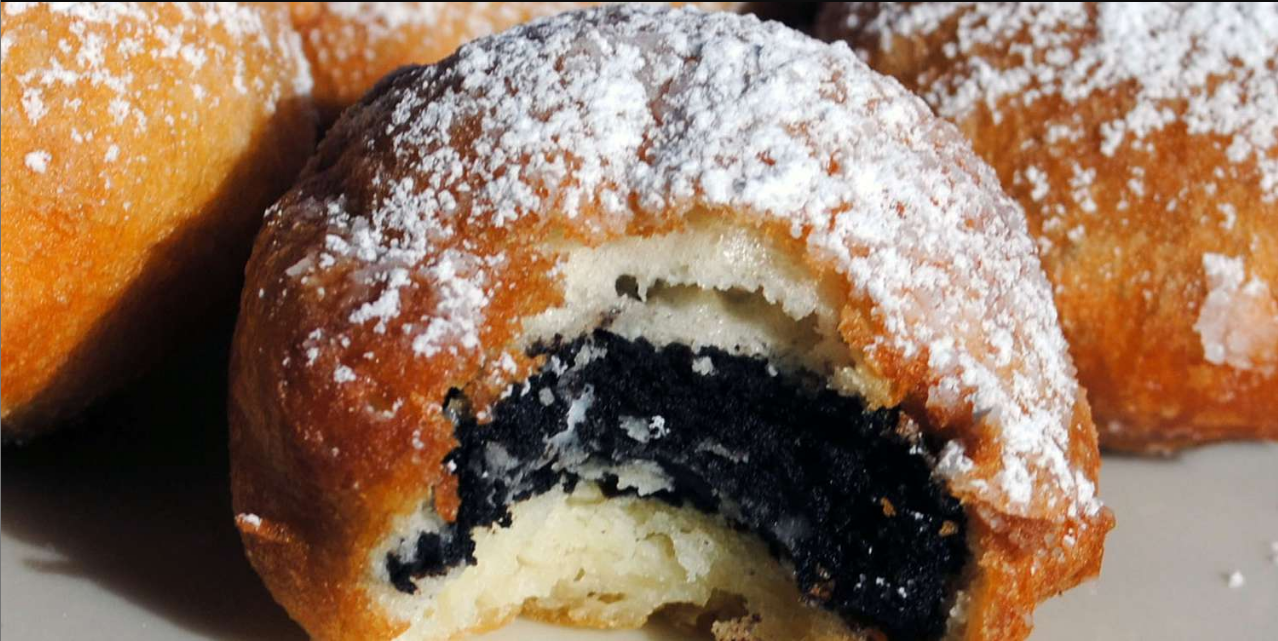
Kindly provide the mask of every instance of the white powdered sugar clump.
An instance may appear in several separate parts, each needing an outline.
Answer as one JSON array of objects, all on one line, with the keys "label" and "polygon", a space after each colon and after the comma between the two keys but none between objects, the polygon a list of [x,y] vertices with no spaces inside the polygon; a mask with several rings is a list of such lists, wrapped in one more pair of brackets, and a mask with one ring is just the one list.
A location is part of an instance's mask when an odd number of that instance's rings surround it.
[{"label": "white powdered sugar clump", "polygon": [[1029,105],[1049,97],[1077,104],[1100,92],[1122,90],[1128,98],[1118,116],[1100,125],[1100,152],[1111,157],[1123,148],[1141,149],[1145,136],[1174,124],[1184,125],[1191,134],[1224,137],[1226,156],[1234,163],[1254,160],[1260,167],[1262,192],[1269,203],[1278,198],[1278,78],[1278,4],[1270,2],[1238,3],[879,3],[881,11],[865,22],[851,6],[848,27],[880,34],[879,47],[889,50],[895,37],[932,33],[951,20],[956,23],[955,38],[943,50],[947,57],[965,59],[959,75],[925,87],[925,97],[943,117],[962,119],[980,105],[988,108],[996,123],[1003,117],[1002,104]]},{"label": "white powdered sugar clump", "polygon": [[652,221],[700,210],[734,212],[748,224],[778,224],[803,243],[813,260],[837,269],[877,330],[861,347],[870,363],[895,363],[927,374],[930,409],[949,417],[975,411],[1002,448],[1003,473],[991,483],[964,478],[976,470],[957,442],[945,455],[956,487],[1006,498],[1028,512],[1061,491],[1072,508],[1095,514],[1100,505],[1084,472],[1071,466],[1069,426],[1079,394],[1048,287],[1022,216],[955,131],[894,82],[870,72],[845,44],[826,45],[777,24],[740,16],[622,6],[552,18],[463,46],[449,62],[404,74],[335,127],[328,144],[344,144],[370,172],[368,190],[297,196],[327,218],[330,241],[314,251],[330,253],[362,292],[351,304],[351,323],[383,322],[388,336],[400,335],[425,359],[446,350],[476,352],[488,302],[510,266],[501,250],[470,242],[478,234],[506,234],[513,247],[527,228],[549,222],[606,240],[636,221]]},{"label": "white powdered sugar clump", "polygon": [[242,527],[246,527],[254,529],[261,527],[262,523],[262,519],[258,515],[251,513],[241,513],[236,516],[237,523]]},{"label": "white powdered sugar clump", "polygon": [[407,270],[401,268],[392,270],[385,275],[386,287],[381,296],[375,301],[366,303],[350,315],[349,320],[355,324],[362,324],[369,320],[378,319],[373,331],[384,334],[386,326],[385,321],[399,315],[399,288],[410,283],[409,274]]},{"label": "white powdered sugar clump", "polygon": [[43,150],[35,150],[24,155],[24,162],[27,168],[34,172],[42,174],[46,172],[48,164],[51,160],[51,154]]},{"label": "white powdered sugar clump", "polygon": [[1202,261],[1208,292],[1202,304],[1194,329],[1200,336],[1206,362],[1218,365],[1225,365],[1243,371],[1256,370],[1268,374],[1278,365],[1278,304],[1268,284],[1255,275],[1248,279],[1245,265],[1242,257],[1230,257],[1212,253],[1203,254]]},{"label": "white powdered sugar clump", "polygon": [[334,382],[340,384],[350,382],[356,380],[357,376],[353,370],[349,367],[344,365],[340,365],[334,371],[333,378]]}]

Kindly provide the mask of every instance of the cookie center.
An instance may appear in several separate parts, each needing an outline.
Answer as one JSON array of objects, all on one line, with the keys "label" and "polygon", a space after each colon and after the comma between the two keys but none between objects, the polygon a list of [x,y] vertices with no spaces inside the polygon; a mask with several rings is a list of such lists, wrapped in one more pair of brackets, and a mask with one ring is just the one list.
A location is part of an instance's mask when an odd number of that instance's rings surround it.
[{"label": "cookie center", "polygon": [[898,411],[867,409],[859,400],[825,389],[813,374],[778,371],[765,360],[708,347],[696,352],[681,343],[658,348],[643,339],[629,340],[601,329],[576,340],[534,347],[547,361],[539,373],[512,387],[485,424],[476,421],[459,394],[450,399],[460,446],[447,457],[458,475],[461,506],[456,522],[419,535],[411,555],[395,550],[385,558],[389,577],[399,591],[414,593],[416,578],[442,575],[459,565],[475,563],[473,529],[509,526],[511,505],[561,486],[568,490],[581,481],[595,482],[607,493],[624,493],[696,508],[765,540],[774,557],[793,570],[794,579],[811,604],[832,611],[853,625],[877,627],[897,638],[937,638],[944,631],[956,579],[968,558],[962,508],[933,477],[926,448],[897,434]]}]

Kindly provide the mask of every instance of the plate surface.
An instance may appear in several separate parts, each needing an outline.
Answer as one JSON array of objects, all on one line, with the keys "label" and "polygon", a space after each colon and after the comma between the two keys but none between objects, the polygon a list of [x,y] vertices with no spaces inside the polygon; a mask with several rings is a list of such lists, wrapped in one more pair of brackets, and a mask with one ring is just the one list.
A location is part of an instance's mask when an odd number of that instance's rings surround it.
[{"label": "plate surface", "polygon": [[[158,372],[131,394],[109,401],[86,420],[85,428],[54,436],[24,448],[4,447],[0,476],[0,633],[6,640],[123,639],[137,640],[234,639],[300,639],[305,637],[273,602],[244,559],[231,520],[227,485],[221,352],[207,347]],[[1107,456],[1102,474],[1102,495],[1118,516],[1118,527],[1110,536],[1102,577],[1040,607],[1033,641],[1229,639],[1240,641],[1278,640],[1278,567],[1271,544],[1278,540],[1278,444],[1231,444],[1211,447],[1166,460]],[[675,641],[683,637],[663,628],[604,633],[563,629],[521,621],[481,638],[485,641]],[[1229,588],[1228,574],[1241,571],[1245,584]]]}]

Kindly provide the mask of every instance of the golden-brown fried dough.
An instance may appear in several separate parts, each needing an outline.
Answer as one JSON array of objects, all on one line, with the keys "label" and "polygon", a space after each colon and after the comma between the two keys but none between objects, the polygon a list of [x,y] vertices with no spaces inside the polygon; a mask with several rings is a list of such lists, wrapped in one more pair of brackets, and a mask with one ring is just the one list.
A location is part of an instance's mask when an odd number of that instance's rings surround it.
[{"label": "golden-brown fried dough", "polygon": [[548,19],[468,44],[442,63],[399,71],[343,115],[296,186],[270,212],[248,268],[231,371],[233,495],[247,555],[276,598],[315,638],[445,639],[501,624],[518,613],[599,627],[634,627],[666,605],[690,621],[709,611],[717,638],[802,639],[925,638],[1022,639],[1037,603],[1097,573],[1111,517],[1096,497],[1096,437],[1024,219],[955,130],[889,79],[873,74],[847,50],[750,17],[626,6],[597,9]]},{"label": "golden-brown fried dough", "polygon": [[1103,445],[1122,449],[1161,450],[1226,438],[1278,438],[1278,7],[1270,3],[831,3],[818,27],[828,39],[847,39],[876,69],[892,75],[923,97],[939,114],[957,123],[1026,211],[1054,292],[1064,329],[1100,425]]},{"label": "golden-brown fried dough", "polygon": [[[433,63],[453,53],[461,44],[534,19],[602,4],[594,2],[291,2],[294,25],[302,35],[305,48],[315,74],[315,96],[324,120],[330,123],[345,108],[355,102],[383,76],[403,65]],[[671,3],[693,4],[708,10],[731,10],[742,3]]]},{"label": "golden-brown fried dough", "polygon": [[310,72],[286,10],[226,3],[6,3],[0,16],[3,41],[2,83],[2,279],[3,425],[5,438],[31,437],[137,373],[145,362],[217,303],[228,306],[264,208],[288,186],[313,146],[315,121],[309,97]]}]

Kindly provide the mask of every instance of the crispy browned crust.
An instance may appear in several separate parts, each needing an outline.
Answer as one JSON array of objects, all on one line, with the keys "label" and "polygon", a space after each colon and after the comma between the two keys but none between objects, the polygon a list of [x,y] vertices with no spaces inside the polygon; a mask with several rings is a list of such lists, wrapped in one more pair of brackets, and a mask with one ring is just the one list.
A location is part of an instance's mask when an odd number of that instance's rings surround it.
[{"label": "crispy browned crust", "polygon": [[[1040,254],[1050,281],[1081,383],[1088,388],[1103,446],[1120,450],[1162,452],[1224,439],[1278,439],[1278,371],[1245,370],[1208,362],[1195,324],[1208,289],[1201,257],[1208,252],[1244,257],[1249,274],[1269,283],[1278,283],[1278,205],[1262,202],[1261,177],[1255,158],[1236,164],[1225,155],[1231,141],[1219,135],[1191,133],[1182,121],[1145,135],[1149,152],[1122,148],[1110,157],[1103,154],[1101,124],[1123,115],[1133,99],[1128,86],[1094,93],[1077,105],[1049,95],[1026,105],[1013,97],[997,102],[1002,118],[997,123],[984,102],[956,123],[972,143],[974,150],[996,170],[1004,187],[1025,208],[1033,235],[1045,241]],[[957,14],[930,33],[892,38],[890,46],[881,46],[879,33],[847,28],[846,16],[857,11],[863,25],[876,15],[879,3],[828,3],[817,29],[827,39],[845,39],[864,54],[872,68],[894,77],[920,95],[962,73],[963,56],[946,57],[942,49],[956,37]],[[1090,193],[1099,214],[1089,214],[1069,197],[1072,169],[1078,165],[1097,169]],[[1027,166],[1042,169],[1051,188],[1048,198],[1033,199],[1034,184],[1016,178]],[[1019,58],[1001,41],[997,48],[979,46],[973,51],[994,64],[1017,65]],[[1043,144],[1051,127],[1064,122],[1082,122],[1084,136]],[[1143,196],[1126,187],[1132,166],[1150,167]],[[1236,220],[1228,231],[1220,226],[1219,201],[1236,204]],[[1213,181],[1218,169],[1235,165],[1238,169],[1236,181]],[[1075,49],[1094,35],[1087,27],[1072,35]],[[1028,44],[1027,33],[1008,35],[1006,43]],[[1085,224],[1085,239],[1076,243],[1068,233]],[[1176,215],[1167,213],[1174,200]]]},{"label": "crispy browned crust", "polygon": [[[380,181],[415,175],[412,167],[393,164],[382,130],[397,102],[394,92],[420,80],[410,73],[386,81],[336,124],[297,185],[268,218],[249,264],[231,367],[230,413],[233,495],[247,554],[275,597],[315,639],[388,638],[405,629],[383,613],[363,590],[370,574],[368,551],[386,536],[392,518],[432,496],[438,512],[450,521],[457,512],[456,479],[446,471],[442,458],[457,444],[440,405],[451,388],[465,388],[477,409],[486,407],[509,382],[527,375],[529,363],[521,362],[515,374],[499,374],[494,363],[515,341],[523,320],[562,302],[549,262],[536,248],[550,238],[566,238],[592,247],[625,236],[652,236],[684,229],[686,211],[668,210],[635,217],[623,226],[610,226],[598,199],[585,199],[573,220],[528,214],[498,225],[482,217],[455,216],[448,223],[453,233],[434,252],[464,244],[473,254],[505,256],[485,272],[489,300],[478,333],[478,350],[443,349],[426,358],[413,354],[398,331],[375,332],[370,325],[347,332],[353,304],[367,294],[349,278],[358,265],[344,258],[298,287],[285,273],[326,243],[325,199],[346,193],[345,206],[358,215],[380,171]],[[955,490],[970,517],[975,555],[966,639],[1020,639],[1028,635],[1030,614],[1038,602],[1096,574],[1112,518],[1107,509],[1087,512],[1040,475],[1028,511],[967,486]],[[989,428],[975,426],[971,409],[926,407],[927,388],[935,382],[926,367],[927,357],[886,350],[866,365],[892,383],[886,403],[901,404],[933,436],[961,441],[974,465],[965,478],[993,482],[1002,468],[1002,449]],[[728,209],[709,209],[703,213],[755,228],[789,250],[820,279],[836,274],[835,262],[808,251],[786,223]],[[1079,392],[1069,426],[1068,465],[1094,484],[1099,470],[1096,437],[1087,401]],[[841,332],[850,349],[861,351],[885,333],[869,302],[838,277],[843,302]],[[404,289],[399,304],[403,318],[428,317],[442,312],[432,288]],[[306,356],[307,335],[315,329],[329,336],[343,332],[350,342]],[[454,122],[452,146],[469,150],[479,122]],[[335,382],[334,365],[359,362],[357,379]],[[376,417],[364,408],[386,408],[396,399],[404,401],[394,414]],[[937,146],[956,147],[948,134],[935,139]],[[456,56],[438,64],[444,70],[457,63]],[[698,189],[694,203],[707,200]]]},{"label": "crispy browned crust", "polygon": [[[204,24],[202,16],[183,17],[179,8],[165,3],[138,7],[141,16],[120,17],[116,24],[78,20],[39,6],[4,16],[2,197],[3,201],[0,349],[3,353],[3,424],[5,438],[30,438],[78,410],[95,397],[130,379],[156,354],[197,324],[213,305],[230,311],[242,268],[265,207],[287,187],[313,148],[315,120],[308,96],[294,84],[308,73],[285,12],[277,8],[221,9],[259,12],[265,45]],[[106,46],[96,67],[86,67],[84,38],[133,43],[141,52],[129,58]],[[180,31],[192,59],[204,58],[198,68],[178,56],[152,57],[164,45],[160,30]],[[50,81],[46,71],[60,65],[75,80]],[[32,170],[27,157],[34,153],[47,158],[43,172]],[[132,78],[127,94],[117,93],[110,84]],[[263,84],[234,89],[237,73],[245,84],[259,78]]]},{"label": "crispy browned crust", "polygon": [[[332,122],[345,108],[359,100],[380,78],[403,65],[434,63],[448,56],[464,43],[542,17],[603,4],[595,2],[494,2],[484,3],[450,2],[425,3],[409,2],[378,3],[382,7],[364,7],[355,15],[336,12],[326,2],[291,2],[293,24],[301,34],[315,77],[315,98],[325,122]],[[669,3],[673,5],[694,4],[706,10],[729,10],[743,3],[701,2],[697,3]],[[389,13],[408,14],[408,18],[392,18]]]}]

